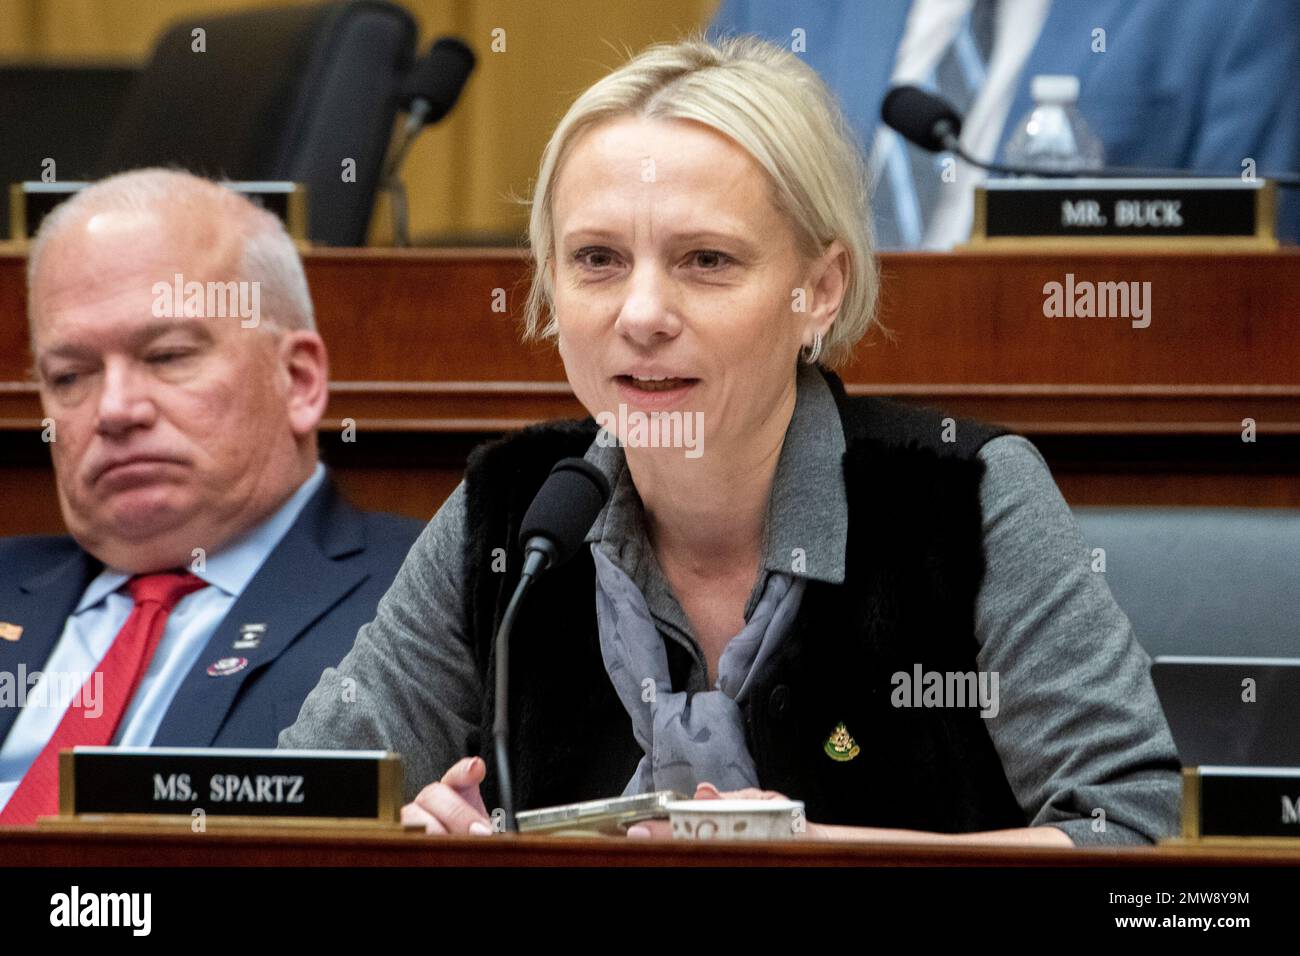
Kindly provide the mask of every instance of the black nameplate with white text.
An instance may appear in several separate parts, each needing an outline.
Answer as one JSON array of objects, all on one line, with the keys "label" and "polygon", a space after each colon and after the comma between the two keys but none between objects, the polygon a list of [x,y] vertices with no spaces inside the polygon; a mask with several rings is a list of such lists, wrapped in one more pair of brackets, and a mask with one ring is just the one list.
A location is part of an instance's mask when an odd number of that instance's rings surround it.
[{"label": "black nameplate with white text", "polygon": [[1285,837],[1300,838],[1300,769],[1203,766],[1184,769],[1184,836],[1191,838],[1218,837]]},{"label": "black nameplate with white text", "polygon": [[402,775],[400,757],[383,751],[305,751],[237,749],[80,747],[60,754],[60,816],[108,814],[210,816],[321,818],[397,822],[400,812]]},{"label": "black nameplate with white text", "polygon": [[1075,239],[1102,238],[1213,239],[1272,241],[1274,236],[1273,183],[1226,178],[1142,180],[1138,179],[1054,179],[990,180],[977,190],[975,224],[971,241],[1047,237]]}]

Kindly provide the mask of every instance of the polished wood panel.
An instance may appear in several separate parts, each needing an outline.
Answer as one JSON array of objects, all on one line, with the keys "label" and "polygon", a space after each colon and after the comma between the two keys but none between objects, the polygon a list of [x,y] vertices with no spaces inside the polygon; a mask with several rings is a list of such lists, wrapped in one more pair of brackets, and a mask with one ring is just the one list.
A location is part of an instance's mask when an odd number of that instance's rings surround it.
[{"label": "polished wood panel", "polygon": [[[1267,253],[1046,253],[1032,256],[980,253],[882,255],[882,321],[894,337],[871,336],[842,375],[852,391],[931,402],[1038,434],[1229,434],[1250,416],[1266,434],[1300,433],[1300,249]],[[320,250],[307,253],[307,269],[332,362],[331,419],[353,418],[364,427],[437,431],[479,430],[576,412],[558,357],[549,345],[519,343],[519,312],[528,282],[526,258],[515,250]],[[0,421],[12,428],[39,418],[34,392],[23,386],[31,362],[25,349],[23,255],[11,250],[0,255]],[[1150,283],[1151,326],[1135,329],[1127,318],[1046,318],[1043,287],[1070,274],[1078,281]]]},{"label": "polished wood panel", "polygon": [[929,867],[1044,866],[1115,867],[1300,866],[1300,842],[1247,842],[1129,848],[1085,848],[819,842],[752,843],[719,841],[631,840],[620,838],[581,839],[503,834],[492,837],[429,837],[418,831],[389,833],[274,829],[212,830],[196,837],[186,825],[175,828],[139,827],[72,828],[55,825],[35,828],[0,828],[0,857],[8,866],[131,866],[135,867],[170,866],[657,866],[764,867],[885,866]]},{"label": "polished wood panel", "polygon": [[[911,253],[882,255],[882,322],[892,335],[871,335],[842,374],[850,391],[931,404],[953,413],[1004,423],[1038,443],[1072,504],[1300,505],[1300,249],[1264,253],[1171,252]],[[520,312],[529,279],[522,251],[494,249],[443,250],[319,249],[305,255],[320,328],[330,348],[333,381],[321,438],[325,453],[348,490],[364,505],[428,517],[455,484],[473,443],[538,420],[585,414],[571,393],[553,346],[519,342]],[[36,442],[42,416],[26,350],[24,254],[13,248],[0,253],[0,490],[23,504],[0,515],[0,534],[59,530],[48,456]],[[1071,275],[1079,281],[1150,283],[1150,326],[1138,329],[1124,318],[1049,318],[1044,315],[1044,287]],[[1244,419],[1256,422],[1257,442],[1240,440]],[[356,442],[339,440],[345,422],[355,426]]]}]

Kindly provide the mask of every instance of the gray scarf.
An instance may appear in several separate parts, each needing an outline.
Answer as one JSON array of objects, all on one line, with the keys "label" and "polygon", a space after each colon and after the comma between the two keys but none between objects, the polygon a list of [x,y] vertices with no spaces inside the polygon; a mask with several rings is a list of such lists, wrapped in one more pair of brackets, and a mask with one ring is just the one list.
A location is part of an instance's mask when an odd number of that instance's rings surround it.
[{"label": "gray scarf", "polygon": [[623,794],[632,794],[671,789],[693,797],[697,783],[707,781],[724,791],[759,786],[755,764],[746,744],[744,720],[740,706],[750,689],[752,676],[771,655],[795,619],[806,581],[788,574],[771,572],[758,603],[743,629],[727,645],[718,664],[717,689],[698,693],[673,692],[664,644],[643,596],[632,580],[594,542],[591,547],[596,570],[596,604],[600,644],[606,670],[633,724],[635,737],[645,753]]}]

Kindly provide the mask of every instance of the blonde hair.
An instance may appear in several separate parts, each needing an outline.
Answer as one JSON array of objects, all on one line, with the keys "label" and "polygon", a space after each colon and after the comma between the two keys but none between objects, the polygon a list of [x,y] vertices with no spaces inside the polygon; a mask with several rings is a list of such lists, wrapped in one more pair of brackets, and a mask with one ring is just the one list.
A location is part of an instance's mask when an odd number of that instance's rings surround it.
[{"label": "blonde hair", "polygon": [[849,266],[843,300],[823,346],[823,364],[842,365],[875,320],[879,280],[873,252],[866,171],[861,146],[831,93],[817,74],[794,55],[753,35],[732,36],[709,42],[698,33],[682,41],[652,45],[582,93],[565,114],[544,149],[532,200],[528,234],[533,273],[524,313],[525,340],[554,336],[557,330],[549,264],[554,252],[553,193],[560,169],[580,135],[602,122],[630,115],[644,118],[692,120],[724,134],[746,150],[769,175],[774,203],[793,229],[799,254],[808,262],[823,254],[832,241],[838,238],[848,252]]}]

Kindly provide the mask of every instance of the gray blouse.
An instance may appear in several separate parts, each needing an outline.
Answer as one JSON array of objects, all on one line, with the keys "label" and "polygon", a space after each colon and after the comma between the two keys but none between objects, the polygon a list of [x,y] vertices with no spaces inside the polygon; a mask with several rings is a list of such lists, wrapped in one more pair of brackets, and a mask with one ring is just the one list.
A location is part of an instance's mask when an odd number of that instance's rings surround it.
[{"label": "gray blouse", "polygon": [[[987,729],[1018,801],[1032,825],[1056,825],[1077,844],[1142,843],[1175,833],[1181,804],[1178,773],[1150,770],[1150,763],[1175,759],[1176,751],[1149,677],[1149,662],[1101,574],[1092,572],[1077,525],[1036,448],[1021,436],[1007,435],[988,441],[978,454],[987,469],[980,489],[986,568],[975,611],[979,671],[997,675],[997,706],[986,710]],[[279,735],[281,748],[386,748],[403,754],[407,801],[461,757],[465,739],[477,728],[481,690],[462,614],[463,546],[467,532],[463,482],[421,533],[376,613],[337,668],[329,668],[303,704],[297,722]],[[766,529],[763,566],[744,610],[749,636],[767,645],[768,617],[785,595],[797,606],[800,579],[843,583],[848,515],[841,466],[845,440],[832,394],[818,372],[806,367],[799,374],[796,407],[776,469]],[[611,496],[586,538],[598,556],[597,607],[619,599],[643,606],[663,639],[677,641],[695,661],[679,702],[708,689],[706,661],[646,539],[640,502],[621,449],[593,443],[586,456],[611,478]],[[726,704],[739,696],[753,659],[738,648],[731,665],[720,660],[720,690],[695,718],[737,724]],[[616,688],[620,688],[607,627],[601,641]],[[649,756],[653,753],[654,727],[642,726],[636,736]],[[648,762],[628,784],[628,792],[645,788]],[[663,721],[682,714],[677,705],[659,708]],[[701,758],[706,765],[725,760],[715,753]],[[600,581],[634,584],[622,591]],[[725,753],[745,761],[731,746]]]}]

